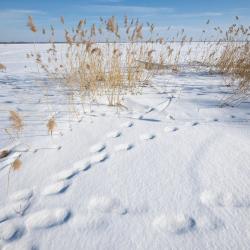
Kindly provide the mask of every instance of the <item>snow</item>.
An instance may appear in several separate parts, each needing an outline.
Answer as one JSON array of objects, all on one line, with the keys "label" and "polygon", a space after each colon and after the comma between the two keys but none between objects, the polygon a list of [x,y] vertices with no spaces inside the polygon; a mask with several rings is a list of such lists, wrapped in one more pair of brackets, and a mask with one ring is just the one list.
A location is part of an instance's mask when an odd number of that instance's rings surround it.
[{"label": "snow", "polygon": [[[68,116],[64,89],[50,83],[49,96],[45,96],[44,85],[49,84],[44,75],[36,73],[36,68],[25,59],[25,54],[32,49],[32,45],[0,45],[0,62],[6,64],[8,71],[0,73],[0,147],[10,149],[12,153],[0,161],[0,249],[50,249],[54,250],[83,249],[155,249],[248,249],[250,242],[250,197],[249,193],[250,179],[250,103],[246,101],[235,107],[228,106],[220,108],[221,100],[230,95],[231,91],[225,86],[222,76],[209,73],[205,70],[197,72],[186,66],[181,73],[162,73],[153,77],[149,86],[145,87],[141,95],[129,95],[124,97],[124,104],[129,110],[121,110],[105,105],[102,100],[91,105],[91,112],[86,105],[86,113],[81,113],[79,107],[79,117]],[[18,110],[23,115],[25,126],[23,133],[14,144],[3,130],[9,125],[7,110]],[[46,122],[54,113],[58,124],[53,136],[48,136]],[[11,162],[20,157],[22,164],[21,169],[17,171],[9,171]],[[45,50],[47,45],[38,45],[41,50]]]}]

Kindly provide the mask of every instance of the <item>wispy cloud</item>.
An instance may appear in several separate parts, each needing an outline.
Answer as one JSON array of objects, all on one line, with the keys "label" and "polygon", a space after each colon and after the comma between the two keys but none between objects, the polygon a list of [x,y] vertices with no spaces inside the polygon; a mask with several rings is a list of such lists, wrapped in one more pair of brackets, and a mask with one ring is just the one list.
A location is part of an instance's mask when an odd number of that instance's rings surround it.
[{"label": "wispy cloud", "polygon": [[[143,14],[152,15],[156,15],[161,13],[164,14],[169,13],[173,13],[174,9],[173,8],[163,7],[140,6],[132,5],[113,5],[95,4],[91,4],[87,6],[90,11],[95,10],[95,14],[103,13],[104,15],[107,13],[116,13],[116,15],[123,14],[135,15],[135,14],[139,15]],[[80,7],[84,10],[86,10],[86,6],[84,6]],[[110,0],[113,1],[117,1],[115,0]]]},{"label": "wispy cloud", "polygon": [[189,18],[204,17],[210,17],[221,16],[224,14],[220,12],[201,12],[199,13],[181,13],[171,14],[170,17],[177,18]]},{"label": "wispy cloud", "polygon": [[8,9],[4,10],[0,10],[0,19],[13,19],[11,20],[19,19],[23,17],[27,17],[27,15],[45,15],[46,13],[46,12],[38,10],[20,9]]}]

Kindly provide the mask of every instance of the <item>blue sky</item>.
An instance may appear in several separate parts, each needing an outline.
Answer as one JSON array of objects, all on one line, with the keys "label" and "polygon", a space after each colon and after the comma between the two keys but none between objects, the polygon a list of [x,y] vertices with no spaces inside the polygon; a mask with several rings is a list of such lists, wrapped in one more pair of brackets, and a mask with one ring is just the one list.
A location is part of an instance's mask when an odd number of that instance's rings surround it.
[{"label": "blue sky", "polygon": [[[73,0],[69,1],[63,0],[0,0],[0,41],[4,42],[11,41],[34,41],[34,35],[29,32],[26,26],[28,15],[32,15],[34,18],[38,27],[49,27],[50,23],[56,27],[58,40],[61,40],[62,28],[58,19],[63,15],[68,26],[70,27],[77,23],[80,18],[87,18],[89,23],[94,23],[100,16],[107,17],[114,15],[121,19],[125,15],[138,18],[144,22],[148,21],[154,23],[157,27],[158,31],[167,36],[166,30],[170,25],[172,34],[183,27],[187,33],[198,39],[202,30],[206,27],[205,22],[209,19],[211,20],[210,27],[220,26],[225,27],[233,23],[235,15],[240,16],[240,23],[250,26],[250,0],[239,0],[235,1],[229,0],[208,0],[210,1],[195,0],[191,1],[187,0],[132,0]],[[42,35],[38,33],[35,38],[36,41],[45,39]]]}]

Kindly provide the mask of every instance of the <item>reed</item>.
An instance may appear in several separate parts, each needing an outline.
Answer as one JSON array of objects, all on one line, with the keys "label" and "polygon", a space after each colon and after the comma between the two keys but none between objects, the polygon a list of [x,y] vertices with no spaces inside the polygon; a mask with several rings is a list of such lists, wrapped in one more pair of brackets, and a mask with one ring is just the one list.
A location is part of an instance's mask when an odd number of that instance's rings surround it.
[{"label": "reed", "polygon": [[6,71],[7,68],[6,67],[4,64],[0,63],[0,71]]},{"label": "reed", "polygon": [[[93,103],[105,97],[108,105],[122,107],[123,95],[141,93],[143,87],[148,84],[151,77],[156,74],[167,71],[178,74],[182,69],[183,65],[196,65],[198,71],[200,67],[207,67],[211,72],[215,69],[224,75],[228,75],[231,82],[230,86],[237,87],[236,94],[240,92],[246,96],[249,90],[249,27],[245,27],[239,24],[233,24],[225,31],[220,27],[214,27],[211,39],[217,39],[217,43],[207,41],[206,35],[211,28],[210,19],[204,23],[205,27],[201,32],[199,43],[194,47],[193,38],[188,35],[184,29],[180,29],[171,39],[156,33],[154,24],[149,23],[145,25],[137,19],[129,19],[126,15],[122,25],[113,16],[107,19],[101,18],[98,24],[88,24],[86,19],[80,20],[77,25],[70,30],[66,26],[64,18],[60,17],[60,22],[63,26],[65,42],[62,50],[55,42],[55,29],[50,26],[50,32],[43,30],[44,35],[49,35],[50,47],[44,56],[35,51],[27,55],[50,77],[60,82],[61,86],[66,87],[69,91],[69,105],[74,105],[74,98],[80,98],[84,113],[84,106],[86,102]],[[28,26],[32,32],[36,32],[37,28],[34,24],[32,17],[28,18]],[[106,41],[106,43],[98,43],[99,40]],[[236,45],[239,40],[244,42]],[[170,33],[170,26],[166,31]],[[235,21],[240,21],[238,16]],[[124,39],[127,43],[123,44]]]}]

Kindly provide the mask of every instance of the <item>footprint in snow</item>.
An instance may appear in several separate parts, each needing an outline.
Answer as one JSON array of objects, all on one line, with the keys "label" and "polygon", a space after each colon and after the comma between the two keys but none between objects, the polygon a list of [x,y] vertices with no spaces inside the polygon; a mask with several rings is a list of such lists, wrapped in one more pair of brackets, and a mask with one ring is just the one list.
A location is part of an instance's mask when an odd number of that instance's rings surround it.
[{"label": "footprint in snow", "polygon": [[155,229],[161,232],[165,233],[169,232],[167,233],[181,234],[186,233],[194,229],[196,225],[196,223],[194,219],[193,218],[183,214],[177,215],[170,215],[168,216],[164,214],[159,216],[154,219],[152,224]]},{"label": "footprint in snow", "polygon": [[136,114],[132,116],[133,119],[142,120],[144,118],[142,114]]},{"label": "footprint in snow", "polygon": [[169,132],[175,132],[179,130],[179,128],[177,127],[172,128],[168,127],[166,127],[165,126],[164,131],[168,133]]},{"label": "footprint in snow", "polygon": [[133,122],[129,121],[127,122],[126,122],[120,125],[121,127],[126,128],[127,127],[128,128],[133,126],[134,125]]},{"label": "footprint in snow", "polygon": [[94,144],[96,145],[91,146],[89,151],[91,152],[89,153],[97,153],[103,151],[106,147],[107,146],[103,143],[97,143],[99,144]]},{"label": "footprint in snow", "polygon": [[12,222],[4,222],[0,224],[0,242],[3,241],[4,243],[8,243],[10,242],[18,239],[21,238],[25,230],[24,226],[20,224]]},{"label": "footprint in snow", "polygon": [[127,209],[124,208],[121,203],[118,199],[111,198],[104,196],[97,196],[91,198],[88,204],[88,209],[90,212],[107,213],[112,213],[121,214],[123,215],[127,213]]},{"label": "footprint in snow", "polygon": [[34,213],[28,216],[28,217],[25,222],[26,225],[29,230],[34,230],[45,229],[60,225],[64,223],[69,219],[70,215],[70,211],[67,209],[62,208],[58,208],[56,209],[45,209]]},{"label": "footprint in snow", "polygon": [[5,206],[5,207],[0,208],[0,223],[18,216],[20,216],[24,215],[26,211],[29,207],[31,203],[27,200],[25,200],[21,201],[15,202]]},{"label": "footprint in snow", "polygon": [[71,182],[67,181],[62,181],[49,185],[42,190],[41,194],[45,196],[54,195],[60,194],[66,191],[71,184]]},{"label": "footprint in snow", "polygon": [[201,216],[196,219],[196,223],[198,228],[200,229],[207,230],[214,230],[219,229],[224,226],[224,224],[222,220],[214,216],[207,216],[203,215],[205,216]]},{"label": "footprint in snow", "polygon": [[133,144],[119,144],[115,146],[114,149],[116,152],[125,151],[127,151],[133,148],[134,147]]},{"label": "footprint in snow", "polygon": [[115,138],[120,137],[122,133],[119,131],[115,131],[111,132],[107,134],[107,138]]},{"label": "footprint in snow", "polygon": [[15,201],[30,200],[33,195],[33,190],[31,189],[23,189],[25,190],[21,190],[14,193],[10,195],[9,199],[11,200],[9,201]]},{"label": "footprint in snow", "polygon": [[155,138],[155,135],[153,134],[143,134],[141,135],[140,136],[140,140],[150,140]]},{"label": "footprint in snow", "polygon": [[103,153],[96,154],[91,157],[90,160],[90,164],[92,165],[103,162],[107,159],[108,159],[109,155],[108,154],[103,152]]},{"label": "footprint in snow", "polygon": [[238,206],[239,204],[239,203],[235,198],[233,194],[228,192],[224,193],[218,193],[207,190],[203,192],[202,192],[200,196],[200,199],[203,204],[207,206],[220,206],[225,207]]},{"label": "footprint in snow", "polygon": [[67,180],[72,178],[73,176],[77,175],[79,171],[77,170],[79,169],[71,168],[73,169],[68,169],[61,171],[53,176],[52,175],[52,180],[57,181]]},{"label": "footprint in snow", "polygon": [[29,240],[26,238],[25,240],[11,241],[11,244],[6,244],[3,249],[4,250],[39,250],[39,249],[38,245],[31,240]]},{"label": "footprint in snow", "polygon": [[196,126],[199,125],[199,122],[194,122],[190,125],[192,126]]},{"label": "footprint in snow", "polygon": [[73,164],[73,169],[75,169],[77,171],[86,171],[90,169],[91,168],[91,164],[89,159],[84,159],[79,161],[78,161]]},{"label": "footprint in snow", "polygon": [[106,229],[109,225],[109,222],[106,216],[100,215],[96,216],[90,215],[76,215],[72,220],[70,226],[75,230],[83,231],[81,230],[92,231],[102,231]]}]

